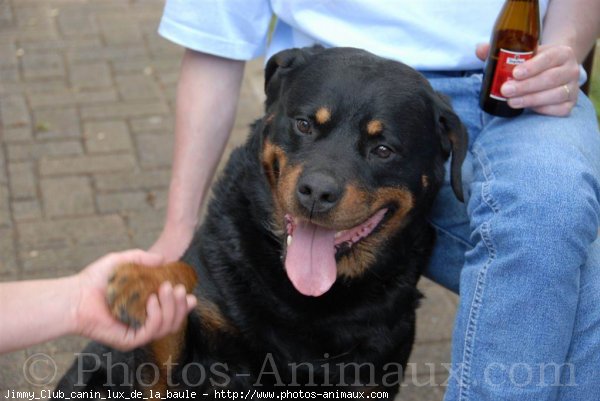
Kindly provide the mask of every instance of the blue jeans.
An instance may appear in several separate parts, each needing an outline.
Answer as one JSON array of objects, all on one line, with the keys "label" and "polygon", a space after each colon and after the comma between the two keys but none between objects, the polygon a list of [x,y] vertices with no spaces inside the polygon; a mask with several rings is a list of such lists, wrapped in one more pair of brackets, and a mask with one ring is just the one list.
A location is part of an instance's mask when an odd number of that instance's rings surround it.
[{"label": "blue jeans", "polygon": [[497,118],[483,113],[477,105],[482,74],[468,73],[426,74],[435,89],[451,97],[455,110],[468,128],[470,140],[469,152],[463,168],[463,182],[466,199],[464,205],[456,200],[447,181],[436,202],[431,220],[438,233],[438,240],[428,273],[429,277],[461,295],[452,341],[452,371],[445,397],[446,401],[600,400],[600,242],[598,235],[600,212],[600,137],[594,111],[590,101],[582,93],[570,117],[560,118],[542,116],[529,111],[514,119]]}]

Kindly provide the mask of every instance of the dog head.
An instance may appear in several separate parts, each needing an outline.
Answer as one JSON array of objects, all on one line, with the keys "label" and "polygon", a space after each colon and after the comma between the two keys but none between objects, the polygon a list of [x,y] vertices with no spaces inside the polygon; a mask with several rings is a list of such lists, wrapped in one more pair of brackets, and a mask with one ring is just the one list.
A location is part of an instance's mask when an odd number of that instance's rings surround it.
[{"label": "dog head", "polygon": [[347,48],[326,49],[314,47],[286,50],[275,55],[268,61],[265,72],[266,112],[263,121],[261,161],[272,191],[275,206],[274,221],[282,233],[286,271],[295,288],[304,295],[319,296],[328,291],[338,277],[355,278],[372,266],[390,238],[402,231],[412,219],[427,212],[443,180],[444,162],[452,152],[451,181],[457,197],[463,200],[460,170],[467,148],[467,137],[465,129],[447,101],[434,91],[423,76],[404,64],[384,59],[362,50]]}]

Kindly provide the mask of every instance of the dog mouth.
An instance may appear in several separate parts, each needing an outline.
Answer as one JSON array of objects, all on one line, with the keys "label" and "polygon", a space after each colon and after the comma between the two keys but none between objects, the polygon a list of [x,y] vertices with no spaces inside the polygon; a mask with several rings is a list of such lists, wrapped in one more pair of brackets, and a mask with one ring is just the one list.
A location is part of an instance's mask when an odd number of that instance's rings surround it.
[{"label": "dog mouth", "polygon": [[317,297],[322,295],[328,291],[334,283],[337,277],[336,261],[343,256],[351,251],[352,247],[372,235],[382,223],[389,209],[383,208],[361,223],[351,228],[342,230],[324,227],[303,219],[297,218],[289,214],[285,215],[286,230],[287,234],[286,245],[285,267],[288,277],[296,289],[304,295]]}]

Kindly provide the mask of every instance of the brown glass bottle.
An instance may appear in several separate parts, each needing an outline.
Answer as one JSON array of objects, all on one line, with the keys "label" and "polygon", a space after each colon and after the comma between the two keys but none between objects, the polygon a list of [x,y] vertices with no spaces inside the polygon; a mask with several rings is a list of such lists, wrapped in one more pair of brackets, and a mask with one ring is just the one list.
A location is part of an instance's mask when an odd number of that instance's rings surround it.
[{"label": "brown glass bottle", "polygon": [[497,116],[508,117],[516,116],[522,113],[524,109],[514,109],[509,106],[506,99],[500,93],[500,88],[505,81],[512,79],[512,71],[515,66],[533,57],[538,45],[540,31],[539,10],[538,0],[506,0],[504,5],[495,23],[490,45],[490,52],[485,69],[480,98],[480,106],[486,112]]}]

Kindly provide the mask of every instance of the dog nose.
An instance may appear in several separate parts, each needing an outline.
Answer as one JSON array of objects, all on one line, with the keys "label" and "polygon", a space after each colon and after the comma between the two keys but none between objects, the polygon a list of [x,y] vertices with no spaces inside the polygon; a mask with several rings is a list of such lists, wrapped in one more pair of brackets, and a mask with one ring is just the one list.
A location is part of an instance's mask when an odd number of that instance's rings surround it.
[{"label": "dog nose", "polygon": [[331,176],[320,172],[313,172],[302,176],[298,182],[297,189],[297,196],[300,202],[304,207],[313,212],[326,212],[335,206],[341,197],[344,188]]}]

